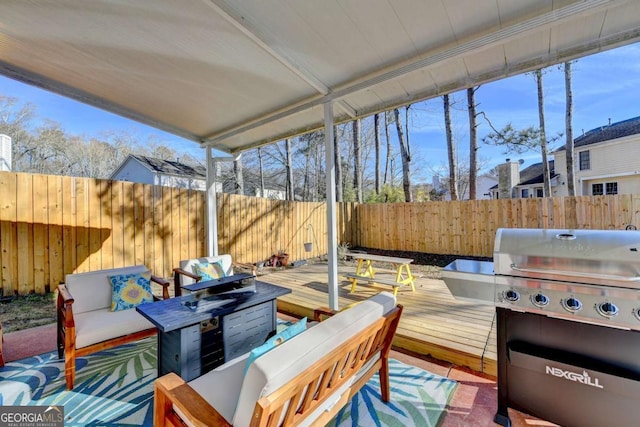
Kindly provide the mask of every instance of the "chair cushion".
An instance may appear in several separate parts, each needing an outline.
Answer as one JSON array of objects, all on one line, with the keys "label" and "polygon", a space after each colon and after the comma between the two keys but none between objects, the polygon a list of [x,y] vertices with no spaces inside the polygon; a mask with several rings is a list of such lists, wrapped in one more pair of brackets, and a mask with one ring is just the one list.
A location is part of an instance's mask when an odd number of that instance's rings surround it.
[{"label": "chair cushion", "polygon": [[201,281],[206,281],[226,277],[226,275],[220,262],[216,261],[217,262],[201,263],[197,263],[193,264],[192,269],[194,274],[201,276]]},{"label": "chair cushion", "polygon": [[[187,383],[209,403],[230,423],[232,422],[244,376],[244,369],[249,353],[244,354]],[[185,417],[180,414],[182,419],[186,421]],[[178,413],[177,407],[174,407]]]},{"label": "chair cushion", "polygon": [[146,266],[142,265],[135,266],[81,273],[70,274],[66,275],[65,283],[74,300],[73,307],[74,316],[79,313],[103,309],[110,309],[112,301],[112,288],[107,277],[114,275],[140,273],[148,270]]},{"label": "chair cushion", "polygon": [[264,344],[251,350],[247,359],[245,370],[245,374],[251,364],[259,357],[290,339],[306,330],[307,317],[304,317],[294,324],[288,327],[281,332],[268,339]]},{"label": "chair cushion", "polygon": [[345,343],[372,323],[395,307],[395,298],[390,292],[383,292],[347,310],[341,312],[333,316],[285,342],[257,359],[250,366],[244,378],[232,425],[249,425],[255,404],[260,398],[268,395],[292,380],[305,369],[312,365],[341,344]]},{"label": "chair cushion", "polygon": [[131,309],[113,312],[108,309],[102,309],[78,314],[74,313],[74,317],[76,329],[76,348],[81,348],[104,341],[119,337],[124,336],[147,329],[154,328],[153,324],[138,313],[135,309]]},{"label": "chair cushion", "polygon": [[[218,255],[219,256],[197,258],[193,259],[184,260],[180,261],[179,266],[183,269],[192,273],[193,269],[193,265],[197,263],[204,263],[219,262],[226,276],[230,276],[233,275],[232,260],[231,255],[228,254]],[[189,277],[183,275],[181,278],[181,285],[184,286],[194,283],[194,280]]]},{"label": "chair cushion", "polygon": [[153,302],[153,296],[150,283],[151,274],[149,270],[141,273],[126,274],[110,276],[108,277],[112,287],[112,296],[111,311],[117,311],[134,308],[143,303]]}]

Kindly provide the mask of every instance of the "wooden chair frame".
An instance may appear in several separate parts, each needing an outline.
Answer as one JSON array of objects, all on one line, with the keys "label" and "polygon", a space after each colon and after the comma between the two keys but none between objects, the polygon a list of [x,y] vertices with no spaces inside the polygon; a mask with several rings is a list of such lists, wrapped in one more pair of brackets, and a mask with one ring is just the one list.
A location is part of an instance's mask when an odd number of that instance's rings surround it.
[{"label": "wooden chair frame", "polygon": [[[355,377],[366,363],[379,353],[379,359],[365,372],[340,396],[340,400],[317,419],[313,420],[313,425],[323,426],[334,417],[341,408],[362,388],[375,372],[379,372],[382,398],[387,403],[390,398],[388,358],[393,338],[403,309],[402,305],[397,305],[393,310],[373,323],[353,338],[339,346],[329,354],[302,372],[292,381],[256,402],[251,423],[252,427],[294,426],[300,423],[329,398],[336,399],[333,393]],[[217,411],[183,380],[172,372],[155,381],[154,426],[183,426],[184,422],[174,408],[177,408],[194,426],[232,426]],[[332,315],[336,312],[321,308],[322,315]]]},{"label": "wooden chair frame", "polygon": [[[188,271],[180,267],[173,268],[174,278],[174,296],[182,296],[182,276],[186,276],[194,280],[194,282],[199,282],[202,278],[202,276],[196,274]],[[238,263],[232,262],[232,266],[234,270],[239,268],[247,270],[250,270],[253,275],[256,275],[257,270],[255,265],[251,264]]]},{"label": "wooden chair frame", "polygon": [[[74,386],[76,367],[76,358],[106,349],[111,348],[130,342],[136,341],[149,336],[155,335],[158,331],[155,327],[124,336],[118,337],[78,349],[76,349],[76,336],[75,323],[72,306],[75,300],[64,283],[58,286],[58,292],[56,312],[57,312],[57,340],[58,358],[65,358],[65,373],[67,389],[72,390]],[[169,299],[169,294],[168,289],[169,285],[169,281],[159,277],[151,275],[151,281],[159,284],[163,287],[162,292],[162,299]],[[154,296],[154,300],[158,300],[161,298]]]}]

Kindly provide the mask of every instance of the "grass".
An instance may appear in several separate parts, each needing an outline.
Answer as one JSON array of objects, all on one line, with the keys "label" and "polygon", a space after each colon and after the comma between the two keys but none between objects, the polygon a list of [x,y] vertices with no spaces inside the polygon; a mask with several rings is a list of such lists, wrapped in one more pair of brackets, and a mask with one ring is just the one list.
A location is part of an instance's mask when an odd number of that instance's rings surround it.
[{"label": "grass", "polygon": [[3,333],[11,332],[35,327],[56,322],[56,300],[57,294],[52,292],[44,295],[34,294],[23,296],[17,296],[5,299],[0,304],[0,321],[2,324]]}]

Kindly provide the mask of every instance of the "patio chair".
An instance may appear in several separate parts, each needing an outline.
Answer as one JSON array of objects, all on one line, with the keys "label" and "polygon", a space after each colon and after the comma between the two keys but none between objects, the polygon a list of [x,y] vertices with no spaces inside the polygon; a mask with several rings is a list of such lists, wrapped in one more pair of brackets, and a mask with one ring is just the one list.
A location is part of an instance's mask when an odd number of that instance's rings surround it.
[{"label": "patio chair", "polygon": [[161,278],[152,275],[144,265],[137,266],[66,275],[65,284],[59,285],[57,303],[57,338],[58,356],[65,359],[65,372],[67,389],[72,390],[74,386],[76,367],[76,357],[118,346],[125,343],[139,340],[157,333],[156,327],[134,309],[138,303],[150,302],[160,299],[150,293],[151,282],[162,285],[162,299],[169,299],[169,282]]},{"label": "patio chair", "polygon": [[231,255],[226,254],[216,256],[196,258],[180,261],[179,266],[173,269],[174,275],[174,288],[175,296],[182,296],[182,287],[188,285],[201,281],[203,278],[203,274],[198,272],[198,267],[207,268],[207,264],[215,268],[212,274],[212,278],[226,277],[234,274],[234,270],[239,268],[251,271],[252,274],[256,275],[256,266],[251,264],[237,263],[232,261]]}]

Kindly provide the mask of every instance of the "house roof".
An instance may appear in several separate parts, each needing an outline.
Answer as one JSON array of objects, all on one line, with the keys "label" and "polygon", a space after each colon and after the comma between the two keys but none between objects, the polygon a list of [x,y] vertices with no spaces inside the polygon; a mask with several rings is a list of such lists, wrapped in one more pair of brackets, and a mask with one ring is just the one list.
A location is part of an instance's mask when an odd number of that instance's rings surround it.
[{"label": "house roof", "polygon": [[[0,2],[0,73],[139,121],[229,153],[236,152],[323,127],[326,113],[340,122],[580,57],[640,40],[640,2],[636,0],[442,0],[420,1],[362,0],[337,1],[289,0],[251,1],[217,0],[192,1],[158,0],[127,1],[37,0]],[[333,112],[323,106],[333,102]]]},{"label": "house roof", "polygon": [[608,125],[598,127],[588,131],[583,135],[574,139],[574,147],[586,146],[594,143],[616,139],[635,134],[640,134],[640,116]]},{"label": "house roof", "polygon": [[[533,164],[528,167],[524,169],[520,173],[520,181],[518,184],[519,186],[537,184],[541,184],[544,182],[543,173],[543,163],[541,162],[539,163]],[[559,175],[555,173],[554,160],[549,160],[550,177],[553,178]]]},{"label": "house roof", "polygon": [[[544,184],[542,162],[539,163],[533,164],[524,169],[520,171],[520,180],[517,186],[521,186],[537,184]],[[555,173],[555,164],[554,160],[549,160],[550,178],[552,179],[558,176],[560,174]],[[497,189],[500,185],[496,184],[489,189],[493,190]]]},{"label": "house roof", "polygon": [[[153,172],[159,174],[193,178],[198,179],[206,180],[206,168],[200,165],[192,166],[176,161],[160,159],[138,155],[129,155],[127,159],[123,162],[123,166],[130,159],[135,160]],[[121,167],[120,167],[113,173],[115,174]]]}]

